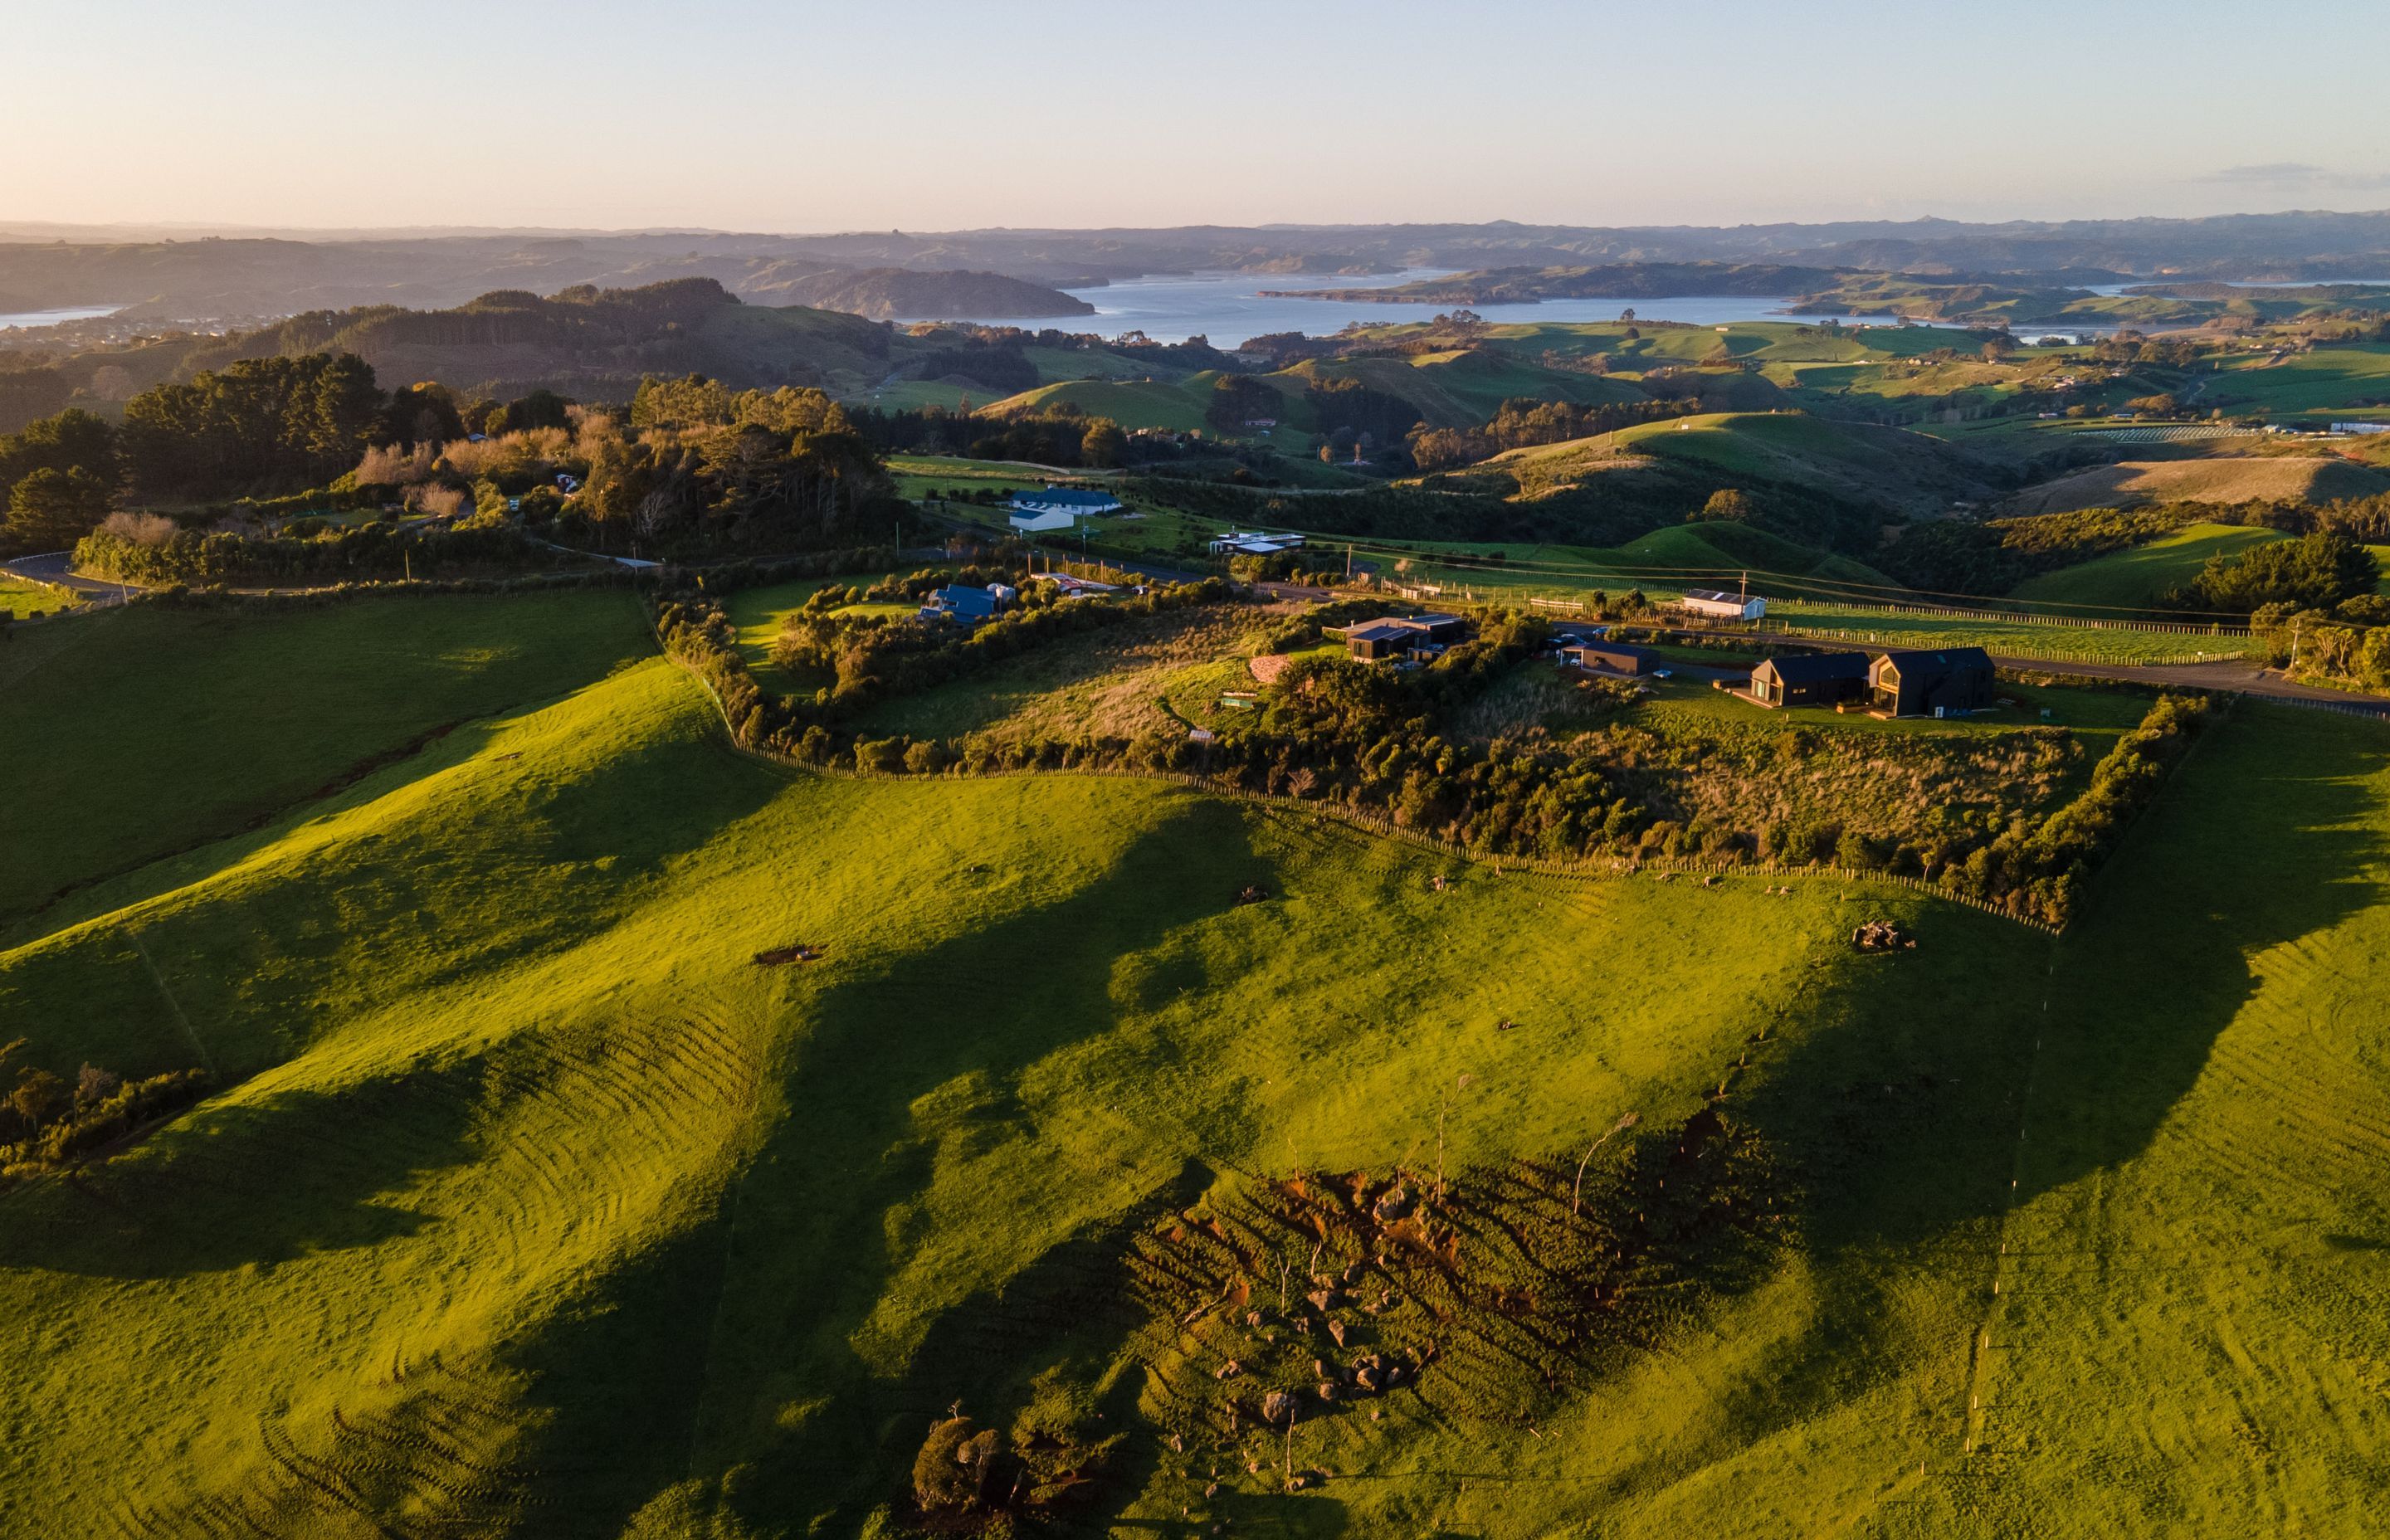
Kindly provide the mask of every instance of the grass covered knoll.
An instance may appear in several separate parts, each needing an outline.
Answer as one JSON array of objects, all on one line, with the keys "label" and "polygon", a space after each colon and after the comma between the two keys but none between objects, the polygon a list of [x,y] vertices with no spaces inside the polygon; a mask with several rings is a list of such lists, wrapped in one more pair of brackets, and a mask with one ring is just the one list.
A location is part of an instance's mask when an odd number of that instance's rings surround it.
[{"label": "grass covered knoll", "polygon": [[1708,472],[1754,484],[1780,484],[1917,511],[1940,511],[1951,497],[1980,493],[1972,462],[1931,437],[1895,429],[1825,420],[1800,412],[1708,414],[1637,426],[1590,439],[1506,452],[1487,465],[1511,473],[1529,494],[1575,483],[1611,465],[1647,456],[1683,461]]},{"label": "grass covered knoll", "polygon": [[[2208,1526],[2365,1534],[2384,1431],[2371,1375],[2386,1352],[2371,1077],[2390,785],[2372,725],[2243,709],[2197,756],[2111,872],[2078,945],[1899,892],[1822,879],[1566,880],[1471,866],[1292,815],[1140,781],[1073,776],[867,781],[793,775],[731,753],[699,687],[654,661],[540,709],[451,736],[294,819],[93,890],[90,920],[0,955],[0,1036],[25,1032],[40,1062],[146,1072],[210,1059],[229,1088],[117,1160],[0,1203],[0,1315],[25,1350],[0,1394],[0,1531],[57,1534],[369,1532],[742,1536],[896,1534],[924,1431],[953,1404],[1001,1432],[1032,1403],[1066,1406],[1079,1434],[1126,1433],[1064,1532],[1209,1527],[1317,1537],[1383,1534],[2165,1534],[2186,1512]],[[1327,1482],[1287,1496],[1263,1447],[1187,1417],[1171,1386],[1217,1387],[1205,1342],[1123,1285],[1127,1254],[1288,1176],[1449,1173],[1461,1217],[1586,1160],[1587,1233],[1651,1251],[1634,1206],[1713,1180],[1676,1149],[1713,1105],[1748,1156],[1746,1223],[1625,1281],[1636,1310],[1549,1354],[1552,1383],[1465,1350],[1537,1303],[1471,1308],[1417,1389],[1304,1418],[1291,1457]],[[1882,916],[1920,936],[1915,952],[1858,956],[1847,932]],[[1452,1237],[1461,1277],[1507,1243],[1474,1231]],[[803,942],[820,961],[764,969],[754,954]],[[2298,1115],[2264,1087],[2292,1066]]]},{"label": "grass covered knoll", "polygon": [[[1517,1155],[1561,1161],[1630,1110],[1667,1137],[1747,1056],[1748,1123],[1801,1170],[1858,1174],[1813,1201],[1759,1273],[1706,1278],[1655,1320],[1672,1348],[1581,1370],[1533,1440],[1469,1381],[1303,1430],[1300,1459],[1340,1474],[1322,1497],[1290,1499],[1239,1473],[1209,1511],[1308,1534],[1430,1522],[1523,1536],[1622,1511],[1666,1521],[1707,1503],[1708,1473],[1822,1418],[1892,1473],[1947,1440],[1962,1367],[1949,1352],[1984,1269],[2005,1109],[1975,1087],[2014,1086],[2025,1039],[1963,981],[2030,969],[2047,943],[1981,915],[1831,884],[1571,882],[1467,867],[1337,828],[1140,782],[1067,777],[902,782],[795,778],[728,753],[696,687],[659,661],[376,774],[308,819],[175,860],[170,884],[119,880],[94,896],[135,904],[0,956],[0,1012],[44,1062],[181,1067],[202,1050],[232,1087],[118,1161],[16,1195],[0,1213],[0,1317],[37,1350],[0,1394],[14,1438],[0,1456],[0,1529],[188,1532],[208,1510],[272,1531],[370,1512],[405,1529],[449,1521],[497,1534],[869,1533],[900,1507],[921,1430],[956,1399],[996,1426],[1058,1379],[1129,1435],[1092,1508],[1142,1527],[1202,1499],[1166,1447],[1169,1407],[1140,1398],[1146,1339],[1114,1278],[1124,1229],[1266,1171],[1497,1171]],[[1778,1482],[1768,1512],[1822,1520],[1865,1491],[1844,1472]],[[1932,943],[1901,959],[1858,959],[1840,943],[1856,913],[1895,915]],[[1835,1367],[1848,1331],[1882,1332],[1885,1375],[1856,1384]],[[1947,1271],[1924,1282],[1877,1255],[1929,1237]],[[759,969],[752,954],[803,940],[824,962]],[[1867,1176],[1885,1141],[1913,1180],[1891,1188]],[[135,933],[158,969],[155,982],[123,960]],[[1495,1470],[1493,1483],[1407,1472]]]},{"label": "grass covered knoll", "polygon": [[2048,1028],[2016,1149],[2017,1206],[2007,1221],[1999,1297],[1987,1301],[1975,1363],[1972,1502],[1947,1508],[1979,1533],[2053,1532],[2158,1535],[2242,1530],[2353,1535],[2379,1523],[2379,1474],[2390,1456],[2381,1366],[2390,1359],[2390,1226],[2376,1174],[2390,1149],[2380,1110],[2380,1064],[2390,1040],[2378,986],[2390,945],[2390,744],[2376,725],[2251,702],[2183,771],[2103,879],[2103,901],[2057,947]]},{"label": "grass covered knoll", "polygon": [[2237,557],[2255,545],[2291,537],[2286,533],[2264,527],[2194,523],[2142,545],[2031,578],[2011,591],[2011,597],[2028,600],[2127,609],[2148,609],[2171,590],[2187,585],[2212,556]]},{"label": "grass covered knoll", "polygon": [[2307,455],[2217,456],[2120,463],[2080,471],[2025,489],[2003,507],[2004,513],[2038,514],[2155,503],[2204,502],[2237,504],[2255,500],[2317,503],[2374,495],[2390,489],[2390,477],[2376,468],[2332,456]]},{"label": "grass covered knoll", "polygon": [[16,633],[0,661],[0,919],[23,913],[60,890],[228,833],[305,798],[366,764],[463,722],[578,688],[652,648],[635,597],[620,591],[570,591],[540,594],[396,596],[312,606],[199,610],[148,604],[52,622]]}]

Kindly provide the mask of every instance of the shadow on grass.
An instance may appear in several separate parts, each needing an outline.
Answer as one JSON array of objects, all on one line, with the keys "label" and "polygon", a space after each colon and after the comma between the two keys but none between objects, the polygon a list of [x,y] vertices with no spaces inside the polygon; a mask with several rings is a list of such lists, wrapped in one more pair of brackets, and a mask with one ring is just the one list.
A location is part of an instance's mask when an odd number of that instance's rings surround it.
[{"label": "shadow on grass", "polygon": [[425,1214],[378,1196],[408,1187],[427,1173],[469,1162],[475,1072],[453,1069],[324,1092],[293,1089],[239,1103],[206,1103],[123,1158],[37,1184],[0,1200],[0,1265],[118,1279],[176,1279],[375,1245],[417,1234],[431,1222]]},{"label": "shadow on grass", "polygon": [[[936,1149],[915,1114],[918,1100],[967,1077],[989,1094],[954,1118],[981,1124],[962,1136],[996,1137],[1019,1124],[1008,1094],[1021,1071],[1073,1043],[1104,1035],[1115,1023],[1114,959],[1155,947],[1176,929],[1227,912],[1247,883],[1278,884],[1273,865],[1253,851],[1242,809],[1191,796],[1173,802],[1101,878],[1060,899],[891,961],[877,974],[826,992],[786,1073],[788,1114],[745,1175],[713,1373],[717,1380],[699,1431],[700,1475],[745,1464],[736,1507],[756,1516],[840,1510],[842,1528],[899,1494],[929,1418],[960,1394],[990,1397],[973,1410],[1003,1420],[1018,1405],[995,1404],[1042,1367],[1115,1351],[1128,1317],[1097,1297],[1119,1294],[1120,1250],[1111,1235],[1070,1237],[1003,1289],[938,1311],[903,1376],[884,1380],[856,1344],[911,1251],[890,1228],[896,1216],[932,1187]],[[1005,1234],[1003,1191],[983,1194],[996,1233]],[[787,1408],[826,1398],[823,1415],[799,1418]]]},{"label": "shadow on grass", "polygon": [[1801,1184],[1802,1241],[1816,1264],[1816,1313],[1768,1363],[1767,1383],[1741,1391],[1731,1422],[1753,1444],[1901,1371],[1899,1355],[1881,1353],[1882,1323],[1899,1313],[1894,1296],[1921,1266],[1957,1290],[1990,1291],[1998,1223],[2011,1206],[2137,1159],[2203,1072],[2215,1043],[2258,990],[2250,957],[2342,923],[2384,897],[2364,869],[2384,858],[2379,793],[2362,783],[2390,763],[2390,744],[2378,727],[2314,713],[2246,706],[2185,764],[2094,883],[2085,918],[2054,943],[1955,906],[1918,907],[1919,951],[1870,958],[1832,947],[1814,976],[1836,1023],[1804,1036],[1729,1112],[1759,1127]]}]

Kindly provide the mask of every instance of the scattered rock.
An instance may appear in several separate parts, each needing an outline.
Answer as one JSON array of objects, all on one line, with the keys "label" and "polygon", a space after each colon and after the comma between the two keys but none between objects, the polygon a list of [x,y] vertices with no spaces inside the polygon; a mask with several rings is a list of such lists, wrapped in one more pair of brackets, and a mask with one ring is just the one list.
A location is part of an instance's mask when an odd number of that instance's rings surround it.
[{"label": "scattered rock", "polygon": [[1719,876],[1713,874],[1704,877],[1703,885],[1706,888],[1713,888],[1718,886],[1722,880]]},{"label": "scattered rock", "polygon": [[1317,1389],[1317,1397],[1324,1402],[1333,1402],[1338,1399],[1340,1393],[1337,1386],[1333,1380],[1321,1380]]},{"label": "scattered rock", "polygon": [[1224,1380],[1237,1377],[1241,1371],[1241,1366],[1238,1360],[1230,1359],[1214,1371],[1215,1379]]},{"label": "scattered rock", "polygon": [[1379,1197],[1374,1206],[1374,1215],[1381,1224],[1394,1222],[1407,1216],[1416,1206],[1416,1200],[1407,1187],[1398,1183]]},{"label": "scattered rock", "polygon": [[1328,1332],[1340,1349],[1345,1344],[1347,1329],[1344,1324],[1339,1319],[1330,1318],[1326,1324]]},{"label": "scattered rock", "polygon": [[1248,885],[1239,892],[1236,902],[1240,905],[1250,905],[1267,901],[1270,895],[1266,890],[1257,885]]},{"label": "scattered rock", "polygon": [[804,943],[797,943],[787,946],[762,951],[753,955],[752,962],[759,966],[778,966],[793,963],[816,961],[824,955],[821,949]]},{"label": "scattered rock", "polygon": [[1315,1290],[1306,1296],[1307,1302],[1317,1310],[1324,1314],[1343,1303],[1343,1297],[1340,1291],[1332,1288],[1322,1288]]},{"label": "scattered rock", "polygon": [[1264,1316],[1260,1311],[1256,1310],[1247,1313],[1246,1323],[1250,1328],[1258,1328],[1263,1325]]},{"label": "scattered rock", "polygon": [[1887,920],[1871,920],[1861,925],[1853,931],[1851,940],[1855,947],[1864,952],[1890,951],[1915,948],[1916,940],[1901,931],[1895,924]]},{"label": "scattered rock", "polygon": [[1355,1262],[1345,1268],[1342,1277],[1342,1282],[1347,1289],[1359,1283],[1366,1276],[1366,1269],[1360,1262]]},{"label": "scattered rock", "polygon": [[1297,1408],[1296,1397],[1290,1392],[1272,1391],[1265,1396],[1262,1406],[1263,1418],[1266,1423],[1279,1424],[1291,1422]]}]

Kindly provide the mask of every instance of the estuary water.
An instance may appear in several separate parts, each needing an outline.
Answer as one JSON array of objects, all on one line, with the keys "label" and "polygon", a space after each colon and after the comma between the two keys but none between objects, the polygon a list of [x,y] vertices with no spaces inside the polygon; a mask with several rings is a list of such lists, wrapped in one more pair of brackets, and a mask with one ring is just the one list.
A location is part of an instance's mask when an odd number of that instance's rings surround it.
[{"label": "estuary water", "polygon": [[[1140,329],[1156,341],[1176,342],[1201,335],[1216,347],[1234,348],[1259,335],[1291,331],[1324,337],[1355,323],[1379,325],[1424,320],[1458,307],[1450,304],[1317,300],[1262,294],[1264,290],[1290,291],[1385,288],[1448,275],[1449,269],[1416,269],[1387,275],[1355,276],[1209,272],[1142,277],[1070,292],[1097,307],[1095,314],[1029,320],[965,316],[919,317],[1113,336]],[[1826,314],[1792,316],[1782,312],[1790,297],[1689,296],[1671,298],[1587,298],[1467,307],[1492,324],[1615,321],[1630,307],[1640,321],[1715,325],[1752,320],[1824,321]],[[1844,324],[1871,318],[1841,314]]]},{"label": "estuary water", "polygon": [[95,307],[71,307],[19,313],[0,313],[0,331],[14,327],[39,327],[71,322],[100,318],[115,314],[120,306],[98,306]]}]

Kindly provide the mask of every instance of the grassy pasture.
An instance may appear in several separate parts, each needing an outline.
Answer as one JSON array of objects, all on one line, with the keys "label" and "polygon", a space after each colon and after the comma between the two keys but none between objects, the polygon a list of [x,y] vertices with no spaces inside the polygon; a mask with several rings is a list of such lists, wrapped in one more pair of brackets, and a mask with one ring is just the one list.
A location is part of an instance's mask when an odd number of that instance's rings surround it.
[{"label": "grassy pasture", "polygon": [[[730,752],[694,683],[651,661],[533,710],[468,725],[294,815],[97,885],[46,931],[0,952],[0,1037],[24,1033],[42,1064],[216,1065],[228,1088],[116,1161],[0,1202],[0,1315],[22,1349],[0,1398],[0,1533],[93,1534],[235,1527],[344,1534],[351,1501],[392,1526],[520,1534],[883,1533],[924,1426],[954,1401],[998,1423],[1049,1372],[1086,1387],[1127,1443],[1089,1528],[1144,1533],[1218,1521],[1264,1534],[1628,1533],[2147,1535],[2243,1530],[2367,1534],[2390,1435],[2377,1367],[2390,1356],[2377,1067],[2389,1032],[2370,994],[2390,948],[2390,746],[2376,725],[2247,704],[2192,757],[2060,942],[1904,891],[1824,879],[1562,879],[1470,865],[1295,815],[1119,778],[852,781],[787,773]],[[1720,1089],[1784,1173],[1776,1238],[1754,1264],[1683,1299],[1651,1347],[1622,1350],[1527,1426],[1486,1414],[1501,1386],[1454,1385],[1299,1428],[1295,1460],[1334,1474],[1307,1495],[1177,1457],[1111,1264],[1128,1229],[1266,1174],[1575,1158],[1627,1110],[1659,1140]],[[179,762],[210,724],[148,713],[117,730]],[[1921,936],[1915,953],[1856,956],[1848,928],[1882,916]],[[818,964],[761,969],[751,954],[802,939],[827,950]],[[93,729],[62,749],[105,768],[119,738]],[[2087,734],[2114,699],[2062,692]],[[1754,709],[1696,694],[1653,710]]]},{"label": "grassy pasture", "polygon": [[1210,378],[1200,376],[1186,383],[1153,380],[1067,380],[1039,386],[988,404],[983,410],[997,416],[1036,412],[1064,404],[1076,405],[1089,417],[1108,417],[1125,429],[1194,430],[1207,427],[1204,415]]},{"label": "grassy pasture", "polygon": [[0,918],[22,912],[61,889],[235,830],[433,732],[584,686],[651,648],[634,598],[626,593],[585,591],[507,596],[388,597],[323,607],[232,611],[175,610],[142,604],[19,631],[0,659]]},{"label": "grassy pasture", "polygon": [[[995,1415],[1047,1369],[1079,1378],[1133,1426],[1138,1394],[1113,1317],[1073,1292],[1083,1247],[1131,1215],[1253,1169],[1433,1164],[1566,1150],[1629,1109],[1663,1126],[1688,1113],[1760,1028],[1787,1089],[1754,1091],[1750,1116],[1814,1155],[1840,1148],[1834,1121],[1790,1085],[1898,1079],[1926,1062],[1956,1083],[2014,1084],[2023,1044],[1985,1002],[1936,1008],[1934,1037],[1915,1026],[1966,977],[2024,964],[2044,943],[1989,918],[1892,893],[1867,900],[1936,938],[1912,964],[1864,969],[1834,944],[1854,890],[1502,878],[1336,829],[1141,783],[1063,778],[916,784],[795,779],[727,754],[693,685],[656,663],[370,776],[313,818],[174,859],[171,882],[120,880],[100,896],[135,903],[0,956],[0,1007],[45,1062],[187,1063],[199,1044],[238,1084],[80,1186],[40,1186],[0,1212],[0,1311],[40,1353],[7,1388],[0,1527],[97,1534],[125,1519],[121,1496],[60,1512],[35,1493],[112,1488],[102,1472],[140,1462],[139,1509],[173,1525],[210,1498],[289,1524],[315,1501],[276,1455],[292,1449],[417,1514],[533,1534],[695,1528],[704,1512],[857,1533],[900,1487],[921,1424],[958,1394]],[[1652,1355],[1545,1430],[1557,1450],[1407,1406],[1307,1432],[1303,1458],[1347,1472],[1489,1467],[1536,1501],[1500,1506],[1433,1480],[1344,1485],[1331,1501],[1284,1503],[1239,1481],[1218,1508],[1317,1534],[1418,1518],[1522,1535],[1630,1507],[1664,1516],[1699,1500],[1707,1469],[1822,1414],[1862,1431],[1888,1469],[1931,1454],[1959,1381],[1947,1343],[1969,1309],[1997,1185],[1960,1160],[1998,1150],[2005,1115],[1938,1092],[1915,1110],[1914,1185],[1837,1196],[1776,1276],[1719,1301],[1715,1358]],[[1133,1526],[1161,1521],[1193,1494],[1141,1433],[1107,1503]],[[1873,1252],[1913,1232],[1972,1259],[1889,1300]],[[1837,1389],[1831,1344],[1866,1321],[1915,1379]],[[802,936],[831,958],[802,973],[755,969],[747,954]],[[1805,1515],[1843,1501],[1840,1478],[1779,1497]],[[1550,1488],[1547,1474],[1587,1459],[1608,1480]],[[1724,929],[1779,940],[1721,953],[1702,940]],[[442,1436],[392,1457],[384,1437],[428,1427]],[[460,1481],[460,1459],[516,1473],[497,1484]],[[163,989],[120,962],[134,934]],[[1254,880],[1278,896],[1260,907],[1232,902]]]},{"label": "grassy pasture", "polygon": [[2142,545],[2113,553],[2028,580],[2014,590],[2011,597],[2038,601],[2127,608],[2148,608],[2168,590],[2191,581],[2209,558],[2217,556],[2238,557],[2256,545],[2288,537],[2281,533],[2262,527],[2191,524]]},{"label": "grassy pasture", "polygon": [[9,611],[19,620],[54,613],[71,607],[78,600],[71,591],[52,584],[26,581],[0,571],[0,610]]},{"label": "grassy pasture", "polygon": [[1978,645],[1994,653],[2036,660],[2133,662],[2241,657],[2248,646],[2246,638],[1979,619],[1927,613],[1889,613],[1821,602],[1784,601],[1770,603],[1770,622],[1781,621],[1794,632],[1860,645],[1928,648]]},{"label": "grassy pasture", "polygon": [[2284,355],[2249,354],[2229,357],[2211,381],[2210,393],[2237,408],[2258,406],[2274,413],[2328,412],[2347,406],[2353,394],[2379,395],[2390,381],[2390,345],[2351,343],[2332,345]]},{"label": "grassy pasture", "polygon": [[2259,500],[2322,502],[2370,495],[2390,489],[2390,475],[2335,456],[2306,455],[2238,456],[2124,463],[2078,472],[2026,489],[2006,505],[2006,511],[2033,514],[2165,501],[2238,502]]}]

